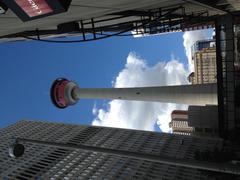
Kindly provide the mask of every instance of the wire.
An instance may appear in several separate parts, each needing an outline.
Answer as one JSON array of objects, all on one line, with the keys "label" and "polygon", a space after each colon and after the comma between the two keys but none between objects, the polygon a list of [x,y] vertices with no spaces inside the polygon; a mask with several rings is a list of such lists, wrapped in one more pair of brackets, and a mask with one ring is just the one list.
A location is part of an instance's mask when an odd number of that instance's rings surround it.
[{"label": "wire", "polygon": [[117,36],[124,33],[129,31],[130,30],[126,30],[113,34],[106,34],[105,36],[91,39],[79,40],[72,40],[74,41],[70,40],[63,41],[61,40],[47,40],[34,38],[26,36],[21,36],[24,38],[32,40],[45,42],[60,43],[75,43],[84,42],[88,42],[97,40],[104,39],[110,37]]}]

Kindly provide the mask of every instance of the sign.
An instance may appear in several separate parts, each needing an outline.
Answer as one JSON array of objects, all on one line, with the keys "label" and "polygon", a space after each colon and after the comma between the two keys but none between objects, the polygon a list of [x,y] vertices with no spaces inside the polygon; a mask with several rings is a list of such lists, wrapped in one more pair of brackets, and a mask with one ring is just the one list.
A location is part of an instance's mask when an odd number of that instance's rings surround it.
[{"label": "sign", "polygon": [[49,6],[45,0],[15,0],[15,1],[29,17],[33,17],[42,15],[46,14],[54,12],[53,11],[53,9]]},{"label": "sign", "polygon": [[56,14],[62,13],[67,11],[71,3],[71,0],[0,0],[10,9],[23,21],[27,21],[37,19]]}]

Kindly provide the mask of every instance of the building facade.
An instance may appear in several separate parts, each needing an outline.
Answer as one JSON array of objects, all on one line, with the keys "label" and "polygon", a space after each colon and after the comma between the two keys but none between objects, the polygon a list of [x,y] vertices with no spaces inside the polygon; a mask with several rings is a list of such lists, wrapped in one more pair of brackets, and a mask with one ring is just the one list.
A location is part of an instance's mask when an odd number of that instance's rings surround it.
[{"label": "building facade", "polygon": [[39,179],[164,179],[168,180],[179,179],[214,179],[217,177],[232,177],[232,175],[213,173],[207,171],[153,162],[103,153],[77,149],[71,149],[64,147],[53,147],[49,145],[41,145],[34,143],[24,143],[26,149],[24,155],[18,158],[12,158],[7,155],[8,147],[12,137],[25,138],[50,142],[56,142],[74,145],[80,144],[95,147],[99,147],[122,150],[132,152],[148,154],[181,160],[192,160],[196,159],[196,152],[208,152],[223,148],[223,139],[204,138],[153,132],[113,128],[90,126],[72,125],[68,124],[31,121],[24,120],[0,130],[1,145],[0,143],[0,175],[1,179],[14,179],[18,180]]},{"label": "building facade", "polygon": [[215,39],[203,39],[205,40],[200,40],[195,42],[191,48],[192,59],[193,57],[194,59],[194,54],[202,50],[207,48],[214,47],[215,45]]},{"label": "building facade", "polygon": [[171,116],[171,121],[168,126],[172,129],[172,134],[191,135],[205,137],[218,137],[218,129],[219,131],[218,125],[219,127],[218,120],[218,107],[213,105],[207,105],[205,106],[189,106],[188,110],[184,111],[185,110],[176,110],[172,111]]},{"label": "building facade", "polygon": [[219,136],[218,131],[219,131],[218,112],[218,106],[212,105],[207,105],[205,106],[189,106],[188,111],[188,125],[192,127],[194,127],[194,135],[205,136],[214,137]]},{"label": "building facade", "polygon": [[214,47],[210,47],[201,50],[194,53],[193,57],[194,63],[194,72],[189,75],[188,80],[193,84],[197,84],[216,83],[217,81],[217,75],[216,56],[216,48]]},{"label": "building facade", "polygon": [[169,123],[169,127],[172,128],[172,132],[173,134],[190,135],[193,133],[194,129],[194,128],[189,126],[188,123],[188,111],[180,110],[174,110],[171,114],[171,122]]}]

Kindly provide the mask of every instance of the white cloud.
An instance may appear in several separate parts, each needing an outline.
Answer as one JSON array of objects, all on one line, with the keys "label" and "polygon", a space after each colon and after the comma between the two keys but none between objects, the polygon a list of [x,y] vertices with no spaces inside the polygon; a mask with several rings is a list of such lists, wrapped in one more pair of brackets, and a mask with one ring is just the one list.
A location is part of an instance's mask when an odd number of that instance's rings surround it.
[{"label": "white cloud", "polygon": [[96,103],[95,102],[92,110],[92,114],[94,115],[97,115],[98,111]]},{"label": "white cloud", "polygon": [[[183,43],[185,48],[185,52],[188,59],[188,70],[184,70],[183,64],[174,59],[172,55],[172,60],[168,62],[160,62],[151,67],[142,59],[132,52],[128,55],[125,67],[118,75],[112,83],[115,88],[126,87],[160,86],[169,85],[176,85],[187,84],[187,75],[195,69],[192,61],[191,48],[194,43],[199,40],[208,39],[208,30],[197,30],[195,31],[189,31],[184,33],[183,38],[184,39]],[[113,100],[108,103],[108,109],[97,109],[95,104],[93,108],[93,114],[96,116],[92,123],[93,125],[126,128],[146,130],[154,131],[154,126],[156,123],[163,132],[169,132],[170,130],[168,125],[171,119],[171,111],[177,109],[187,109],[187,105],[180,105],[167,103],[149,102],[129,101]]]},{"label": "white cloud", "polygon": [[185,48],[185,52],[188,59],[188,65],[189,65],[188,67],[190,72],[193,72],[194,70],[194,65],[192,59],[191,48],[194,43],[199,40],[209,39],[207,38],[209,38],[208,31],[209,30],[197,30],[193,31],[188,31],[184,33],[183,38],[183,44]]},{"label": "white cloud", "polygon": [[[129,101],[113,100],[108,103],[109,106],[107,110],[101,109],[96,110],[96,106],[94,106],[93,111],[94,113],[98,112],[96,116],[92,123],[93,125],[137,129],[145,130],[149,130],[153,131],[155,123],[158,125],[163,132],[169,132],[170,130],[168,124],[170,121],[170,115],[173,109],[187,109],[187,106],[167,103],[149,102]],[[118,88],[121,87],[129,87],[152,86],[177,85],[183,84],[187,84],[187,73],[183,66],[183,64],[175,60],[172,60],[168,62],[160,62],[153,66],[152,67],[148,66],[146,62],[135,54],[134,53],[130,53],[127,58],[127,61],[124,69],[117,76],[113,86]]]}]

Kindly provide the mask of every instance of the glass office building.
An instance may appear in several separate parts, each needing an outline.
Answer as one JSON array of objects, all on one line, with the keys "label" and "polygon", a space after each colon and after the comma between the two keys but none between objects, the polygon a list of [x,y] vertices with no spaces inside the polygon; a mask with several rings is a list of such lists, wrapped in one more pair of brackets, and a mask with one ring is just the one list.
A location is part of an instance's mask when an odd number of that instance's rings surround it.
[{"label": "glass office building", "polygon": [[57,147],[30,142],[25,142],[24,145],[26,149],[24,155],[18,158],[12,158],[8,156],[8,147],[12,137],[26,138],[34,140],[39,140],[49,142],[54,142],[72,145],[82,144],[87,146],[121,150],[126,152],[141,153],[141,154],[159,156],[185,161],[197,159],[196,153],[213,151],[223,148],[223,140],[215,138],[206,138],[171,134],[134,130],[121,129],[115,128],[91,126],[74,125],[58,123],[52,123],[36,121],[28,121],[24,120],[0,130],[0,136],[1,140],[0,151],[0,177],[3,179],[15,179],[19,180],[36,179],[164,179],[168,180],[179,179],[214,179],[218,176],[221,177],[232,177],[232,175],[217,173],[209,173],[209,171],[201,170],[194,168],[188,168],[145,160],[123,156],[78,149],[74,149],[63,147]]}]

